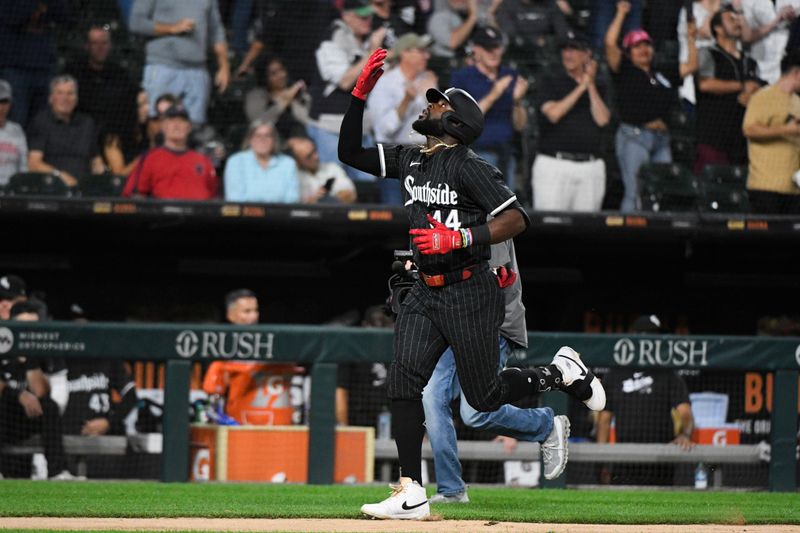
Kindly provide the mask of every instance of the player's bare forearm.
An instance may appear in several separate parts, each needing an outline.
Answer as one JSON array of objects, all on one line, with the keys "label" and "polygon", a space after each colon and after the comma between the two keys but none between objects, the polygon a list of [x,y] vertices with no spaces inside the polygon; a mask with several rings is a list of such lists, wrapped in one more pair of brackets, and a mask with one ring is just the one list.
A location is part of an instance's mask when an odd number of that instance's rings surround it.
[{"label": "player's bare forearm", "polygon": [[488,226],[490,234],[490,243],[494,244],[502,242],[512,238],[525,230],[527,226],[524,218],[517,208],[511,208],[503,211],[494,218],[488,222]]},{"label": "player's bare forearm", "polygon": [[26,379],[28,384],[28,388],[36,397],[41,398],[47,396],[50,390],[49,384],[43,372],[39,369],[35,369],[26,371]]}]

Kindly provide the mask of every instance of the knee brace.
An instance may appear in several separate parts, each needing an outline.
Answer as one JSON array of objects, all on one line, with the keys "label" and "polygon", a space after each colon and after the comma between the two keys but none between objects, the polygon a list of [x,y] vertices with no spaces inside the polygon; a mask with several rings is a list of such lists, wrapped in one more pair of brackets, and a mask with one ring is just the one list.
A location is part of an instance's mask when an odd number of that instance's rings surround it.
[{"label": "knee brace", "polygon": [[562,378],[561,373],[552,364],[546,367],[538,367],[523,369],[512,367],[505,369],[501,372],[500,376],[507,384],[509,388],[509,401],[514,402],[527,396],[549,391],[556,387],[560,387]]}]

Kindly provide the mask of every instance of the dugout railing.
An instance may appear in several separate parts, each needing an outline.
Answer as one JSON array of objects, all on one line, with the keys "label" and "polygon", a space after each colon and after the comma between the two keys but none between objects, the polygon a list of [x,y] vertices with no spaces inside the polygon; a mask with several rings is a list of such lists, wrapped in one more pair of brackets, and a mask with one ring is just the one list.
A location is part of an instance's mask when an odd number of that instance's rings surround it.
[{"label": "dugout railing", "polygon": [[[187,481],[189,472],[189,397],[191,364],[218,359],[247,359],[268,362],[293,362],[310,364],[312,384],[309,417],[308,482],[316,485],[333,482],[335,418],[334,401],[338,363],[391,361],[393,344],[391,330],[298,325],[265,325],[242,327],[220,325],[92,323],[84,324],[61,322],[5,322],[0,329],[0,356],[114,358],[130,361],[145,360],[165,362],[165,399],[164,403],[162,481]],[[680,336],[669,335],[659,336],[607,334],[563,334],[531,332],[529,349],[524,362],[528,364],[547,364],[560,346],[567,344],[575,347],[591,366],[719,370],[754,370],[774,372],[769,487],[771,491],[796,491],[797,447],[798,371],[800,367],[800,338],[788,337]],[[602,459],[603,450],[617,456],[626,450],[592,443],[573,447],[573,461],[591,453]],[[557,412],[566,409],[565,395],[547,395]],[[743,463],[752,460],[753,448],[741,448]]]}]

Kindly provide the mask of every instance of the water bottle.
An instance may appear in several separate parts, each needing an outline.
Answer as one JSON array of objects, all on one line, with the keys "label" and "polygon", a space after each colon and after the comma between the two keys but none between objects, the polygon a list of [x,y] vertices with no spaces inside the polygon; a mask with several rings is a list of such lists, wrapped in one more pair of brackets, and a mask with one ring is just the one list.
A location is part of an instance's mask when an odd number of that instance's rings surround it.
[{"label": "water bottle", "polygon": [[391,438],[391,413],[388,408],[384,406],[381,411],[378,415],[377,426],[377,438],[381,440]]},{"label": "water bottle", "polygon": [[695,490],[703,490],[707,489],[708,483],[708,473],[703,463],[699,463],[695,471],[694,486]]}]

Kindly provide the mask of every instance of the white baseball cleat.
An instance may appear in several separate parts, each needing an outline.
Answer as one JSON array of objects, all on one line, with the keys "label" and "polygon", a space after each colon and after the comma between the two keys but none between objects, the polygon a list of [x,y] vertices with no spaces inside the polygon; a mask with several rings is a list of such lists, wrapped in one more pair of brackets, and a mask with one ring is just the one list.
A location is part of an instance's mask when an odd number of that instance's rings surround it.
[{"label": "white baseball cleat", "polygon": [[361,512],[371,517],[381,519],[406,519],[413,520],[423,519],[430,516],[430,509],[425,489],[410,478],[401,477],[399,485],[390,485],[392,493],[388,498],[379,503],[371,504],[366,504],[361,507]]},{"label": "white baseball cleat", "polygon": [[589,408],[594,411],[600,411],[604,409],[606,402],[606,396],[603,386],[590,369],[581,361],[580,354],[568,346],[563,346],[557,352],[552,362],[562,373],[562,390],[574,396],[583,402]]},{"label": "white baseball cleat", "polygon": [[562,474],[566,466],[568,459],[568,440],[570,433],[570,423],[568,418],[563,415],[554,417],[552,430],[544,442],[540,444],[542,453],[544,477],[549,480],[554,479]]}]

